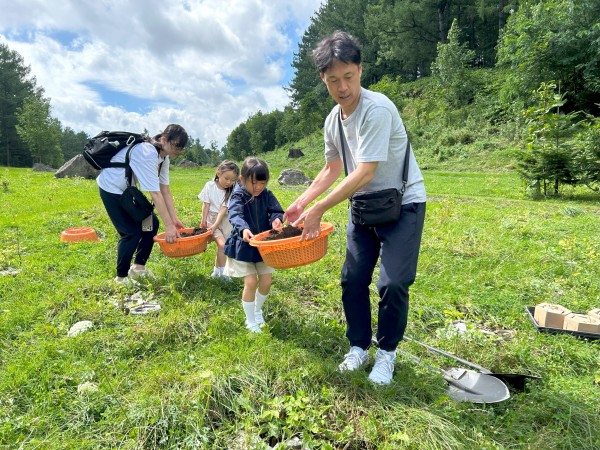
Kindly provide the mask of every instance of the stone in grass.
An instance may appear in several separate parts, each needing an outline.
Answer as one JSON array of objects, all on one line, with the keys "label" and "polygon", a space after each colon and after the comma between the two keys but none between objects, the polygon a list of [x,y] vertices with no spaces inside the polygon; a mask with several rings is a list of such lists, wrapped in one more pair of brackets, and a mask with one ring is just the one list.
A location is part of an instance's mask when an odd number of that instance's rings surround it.
[{"label": "stone in grass", "polygon": [[93,323],[92,322],[88,320],[83,320],[85,321],[80,321],[74,324],[70,329],[67,334],[69,337],[73,337],[78,335],[84,332],[93,327]]},{"label": "stone in grass", "polygon": [[294,436],[286,442],[284,443],[279,443],[273,447],[273,450],[303,450],[307,449],[307,447],[303,447],[303,440],[296,436]]},{"label": "stone in grass", "polygon": [[286,444],[286,449],[295,450],[301,450],[303,447],[303,443],[302,441],[299,437],[295,436],[288,440]]},{"label": "stone in grass", "polygon": [[80,384],[79,384],[77,388],[77,392],[80,394],[90,394],[94,393],[98,391],[98,386],[96,383],[90,382],[85,382]]},{"label": "stone in grass", "polygon": [[294,169],[284,169],[281,173],[277,181],[282,185],[302,185],[306,183],[311,181],[302,171]]},{"label": "stone in grass", "polygon": [[0,276],[16,276],[19,272],[17,269],[9,268],[8,269],[0,271]]}]

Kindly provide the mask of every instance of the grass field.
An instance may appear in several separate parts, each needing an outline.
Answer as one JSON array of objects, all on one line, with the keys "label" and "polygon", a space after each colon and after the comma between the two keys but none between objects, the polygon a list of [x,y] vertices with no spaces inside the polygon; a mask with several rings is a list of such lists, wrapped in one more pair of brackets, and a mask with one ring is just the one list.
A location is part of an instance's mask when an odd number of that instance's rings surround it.
[{"label": "grass field", "polygon": [[[163,308],[157,315],[129,316],[112,304],[127,299],[133,292],[112,283],[117,236],[103,208],[94,180],[54,179],[52,174],[0,167],[0,449],[268,449],[298,436],[308,449],[600,449],[600,342],[536,331],[523,309],[541,302],[558,303],[576,312],[600,307],[600,203],[592,196],[574,191],[561,200],[529,201],[515,174],[424,171],[429,201],[417,280],[412,290],[408,334],[418,339],[499,372],[530,373],[543,376],[503,403],[484,405],[454,402],[447,395],[443,378],[399,356],[394,380],[389,387],[375,387],[366,380],[367,372],[340,374],[335,371],[347,349],[338,275],[344,258],[346,207],[343,203],[324,217],[337,228],[329,237],[328,255],[310,266],[278,271],[266,307],[267,332],[254,336],[245,331],[240,303],[242,283],[227,284],[210,278],[215,252],[214,243],[201,255],[180,259],[165,258],[156,247],[149,264],[158,279],[142,288],[142,296],[158,301]],[[188,226],[198,225],[201,210],[196,195],[215,170],[172,169],[172,189],[181,218]],[[59,238],[62,229],[88,225],[98,230],[101,242],[65,244]],[[435,366],[446,368],[460,364],[404,341],[401,348]],[[301,192],[302,187],[280,187],[275,180],[285,165],[277,163],[270,186],[285,207]],[[83,335],[67,337],[71,325],[89,319],[95,326]],[[452,333],[455,320],[466,323],[467,333]],[[376,309],[377,297],[373,286],[372,306]]]}]

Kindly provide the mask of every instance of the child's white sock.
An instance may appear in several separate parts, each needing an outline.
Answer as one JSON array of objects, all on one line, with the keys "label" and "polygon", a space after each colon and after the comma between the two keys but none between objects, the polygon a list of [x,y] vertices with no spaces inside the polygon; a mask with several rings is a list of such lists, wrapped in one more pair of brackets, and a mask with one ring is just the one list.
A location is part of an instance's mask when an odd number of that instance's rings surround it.
[{"label": "child's white sock", "polygon": [[242,300],[242,303],[246,318],[246,323],[247,325],[251,325],[256,324],[255,313],[255,303],[254,301],[250,302],[247,302]]},{"label": "child's white sock", "polygon": [[264,295],[257,290],[255,296],[255,319],[257,324],[261,327],[265,326],[265,321],[263,316],[262,307],[264,303],[268,296],[268,294]]},{"label": "child's white sock", "polygon": [[259,333],[262,331],[256,321],[255,312],[254,310],[255,306],[255,302],[246,302],[242,300],[243,307],[246,317],[246,328],[254,333]]},{"label": "child's white sock", "polygon": [[259,312],[262,311],[262,307],[267,298],[269,294],[264,294],[266,295],[261,294],[257,289],[255,296],[255,311]]}]

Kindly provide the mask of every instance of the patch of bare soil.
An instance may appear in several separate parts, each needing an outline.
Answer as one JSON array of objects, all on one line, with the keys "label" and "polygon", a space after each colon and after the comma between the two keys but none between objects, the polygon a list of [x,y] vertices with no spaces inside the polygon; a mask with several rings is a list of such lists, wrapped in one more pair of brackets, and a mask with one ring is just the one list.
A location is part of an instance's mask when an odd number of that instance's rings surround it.
[{"label": "patch of bare soil", "polygon": [[196,227],[190,232],[181,232],[180,235],[182,237],[189,237],[198,235],[203,234],[207,232],[207,228],[202,228]]},{"label": "patch of bare soil", "polygon": [[290,225],[287,225],[280,230],[272,229],[269,233],[263,240],[268,241],[284,239],[299,236],[303,233],[301,228],[294,227]]}]

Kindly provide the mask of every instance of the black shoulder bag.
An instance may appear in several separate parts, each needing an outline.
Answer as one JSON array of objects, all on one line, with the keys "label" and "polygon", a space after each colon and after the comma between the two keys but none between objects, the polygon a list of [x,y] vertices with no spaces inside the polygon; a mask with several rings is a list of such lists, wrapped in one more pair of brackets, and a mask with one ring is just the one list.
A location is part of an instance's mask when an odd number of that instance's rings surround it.
[{"label": "black shoulder bag", "polygon": [[127,186],[120,198],[120,205],[129,215],[135,222],[141,222],[151,214],[154,208],[154,206],[147,198],[133,183],[133,172],[129,164],[130,154],[134,146],[132,145],[127,151],[125,161],[125,166]]},{"label": "black shoulder bag", "polygon": [[[370,226],[377,226],[384,225],[398,221],[401,214],[402,199],[405,191],[408,177],[409,157],[411,149],[410,143],[407,139],[407,144],[402,175],[402,185],[401,189],[391,188],[382,190],[367,192],[357,192],[349,198],[353,225]],[[339,131],[342,149],[342,156],[346,177],[348,173],[345,153],[347,144],[343,131],[340,114],[338,116]]]}]

